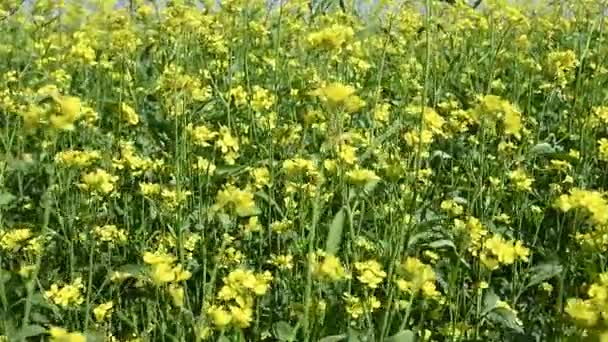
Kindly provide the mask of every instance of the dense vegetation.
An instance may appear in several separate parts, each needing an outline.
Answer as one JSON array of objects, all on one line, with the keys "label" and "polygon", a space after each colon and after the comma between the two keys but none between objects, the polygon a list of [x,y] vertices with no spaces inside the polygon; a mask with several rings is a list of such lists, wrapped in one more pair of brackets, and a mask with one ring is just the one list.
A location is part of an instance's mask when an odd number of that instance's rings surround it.
[{"label": "dense vegetation", "polygon": [[608,74],[605,26],[606,1],[484,1],[477,8],[459,1],[377,1],[354,7],[350,0],[333,2],[240,0],[204,1],[173,1],[165,7],[138,0],[118,9],[112,1],[4,1],[0,1],[0,331],[0,340],[119,341],[608,341],[608,275],[605,264],[608,246]]}]

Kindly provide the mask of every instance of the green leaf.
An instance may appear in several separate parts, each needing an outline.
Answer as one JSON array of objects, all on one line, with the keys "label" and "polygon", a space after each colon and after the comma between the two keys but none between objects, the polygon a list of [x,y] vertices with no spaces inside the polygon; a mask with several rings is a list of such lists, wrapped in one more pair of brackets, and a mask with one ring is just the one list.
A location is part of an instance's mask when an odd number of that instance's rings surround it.
[{"label": "green leaf", "polygon": [[415,336],[413,332],[409,330],[404,330],[386,339],[387,342],[414,342],[415,340]]},{"label": "green leaf", "polygon": [[551,154],[556,152],[556,150],[551,144],[544,142],[536,144],[534,147],[531,148],[530,152],[537,155],[542,155]]},{"label": "green leaf", "polygon": [[344,209],[340,209],[333,219],[329,229],[326,245],[326,252],[330,254],[336,254],[338,251],[341,243],[345,214]]},{"label": "green leaf", "polygon": [[364,333],[360,331],[351,328],[348,329],[347,341],[350,342],[361,342],[366,341],[366,339]]},{"label": "green leaf", "polygon": [[485,295],[484,300],[484,307],[483,311],[482,316],[490,312],[496,308],[497,304],[500,299],[493,291],[489,290],[488,290]]},{"label": "green leaf", "polygon": [[487,316],[489,320],[495,323],[501,324],[506,327],[510,328],[519,333],[523,333],[524,331],[520,321],[517,318],[514,312],[506,308],[498,307],[500,308],[496,308],[491,312]]},{"label": "green leaf", "polygon": [[16,335],[12,338],[15,340],[21,340],[26,338],[38,336],[47,332],[47,329],[39,325],[28,325],[23,327],[16,333]]},{"label": "green leaf", "polygon": [[561,273],[564,267],[556,263],[544,263],[531,268],[528,273],[531,274],[530,278],[526,287],[531,287],[540,284],[540,283],[549,279]]},{"label": "green leaf", "polygon": [[343,334],[341,335],[333,335],[324,337],[318,340],[318,342],[336,342],[341,341],[347,338],[347,335]]},{"label": "green leaf", "polygon": [[434,249],[447,248],[445,247],[450,248],[456,250],[456,247],[453,241],[446,239],[440,239],[442,240],[437,240],[429,243],[428,246],[429,247]]},{"label": "green leaf", "polygon": [[0,195],[0,208],[4,207],[8,207],[16,198],[16,196],[8,192],[1,192]]},{"label": "green leaf", "polygon": [[293,327],[284,321],[279,321],[273,325],[275,336],[278,340],[291,342],[296,341],[297,335],[297,328]]}]

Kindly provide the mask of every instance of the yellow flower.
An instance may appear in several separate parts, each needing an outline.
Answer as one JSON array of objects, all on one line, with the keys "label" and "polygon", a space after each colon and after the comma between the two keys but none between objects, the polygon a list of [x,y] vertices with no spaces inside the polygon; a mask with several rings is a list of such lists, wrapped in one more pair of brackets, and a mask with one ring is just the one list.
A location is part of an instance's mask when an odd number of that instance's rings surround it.
[{"label": "yellow flower", "polygon": [[346,279],[347,275],[345,270],[341,263],[339,258],[333,255],[321,253],[322,261],[319,263],[313,255],[313,271],[318,277],[323,279],[327,279],[331,281],[337,281],[341,280]]},{"label": "yellow flower", "polygon": [[173,303],[176,307],[183,307],[184,303],[184,288],[181,286],[173,284],[171,284],[168,289],[170,295]]},{"label": "yellow flower", "polygon": [[604,138],[601,138],[598,142],[598,156],[600,160],[604,161],[608,161],[608,139]]},{"label": "yellow flower", "polygon": [[150,276],[151,280],[157,285],[161,285],[167,283],[175,281],[176,277],[175,273],[171,265],[166,263],[158,263],[152,265]]},{"label": "yellow flower", "polygon": [[207,308],[207,313],[215,326],[221,329],[225,327],[231,323],[232,317],[230,312],[219,306],[214,305]]},{"label": "yellow flower", "polygon": [[335,105],[342,103],[350,97],[354,95],[355,91],[355,88],[349,85],[346,85],[336,82],[320,88],[310,93],[315,96],[319,97],[330,104]]},{"label": "yellow flower", "polygon": [[55,342],[86,342],[87,340],[86,336],[80,333],[76,332],[69,333],[66,329],[56,327],[52,327],[48,330],[50,337],[50,341]]},{"label": "yellow flower", "polygon": [[374,260],[370,260],[365,262],[356,262],[354,265],[357,270],[359,274],[357,278],[360,282],[364,284],[373,289],[377,288],[377,287],[382,281],[386,276],[386,272],[383,271],[381,264]]},{"label": "yellow flower", "polygon": [[60,115],[51,115],[50,119],[51,127],[62,130],[74,130],[74,122],[80,117],[81,107],[81,103],[79,98],[70,96],[55,96],[54,98],[60,108]]},{"label": "yellow flower", "polygon": [[256,168],[251,171],[251,175],[253,176],[255,182],[255,186],[258,190],[270,184],[270,173],[267,167],[260,167]]},{"label": "yellow flower", "polygon": [[251,216],[257,213],[257,209],[254,198],[254,194],[252,192],[238,189],[233,185],[228,185],[224,187],[224,189],[219,191],[216,197],[216,202],[212,208],[216,211],[228,209],[229,210],[234,210],[237,216],[244,217]]},{"label": "yellow flower", "polygon": [[509,172],[508,176],[510,180],[514,186],[516,190],[521,191],[532,191],[532,184],[534,181],[534,179],[528,176],[524,169],[518,169],[513,171]]},{"label": "yellow flower", "polygon": [[113,303],[114,302],[110,301],[109,302],[103,303],[94,308],[93,313],[97,321],[100,322],[111,315],[113,307]]},{"label": "yellow flower", "polygon": [[249,307],[243,307],[231,305],[229,308],[232,319],[232,323],[238,327],[243,329],[249,327],[253,318],[253,310]]},{"label": "yellow flower", "polygon": [[351,27],[338,24],[333,25],[316,32],[311,33],[307,36],[307,40],[311,47],[318,47],[328,49],[336,49],[341,47],[347,42],[351,40],[354,36],[354,31]]},{"label": "yellow flower", "polygon": [[150,252],[145,252],[143,256],[143,261],[147,264],[153,265],[158,264],[170,264],[176,261],[176,258],[172,255],[159,252],[154,253]]},{"label": "yellow flower", "polygon": [[122,102],[121,107],[121,111],[122,119],[129,125],[134,126],[138,124],[139,122],[139,117],[133,108],[127,104]]},{"label": "yellow flower", "polygon": [[56,154],[54,159],[57,164],[70,167],[85,167],[89,166],[94,162],[101,159],[101,154],[97,151],[87,151],[69,150],[67,151],[63,151]]},{"label": "yellow flower", "polygon": [[117,176],[113,176],[104,170],[98,169],[94,171],[89,173],[83,174],[81,178],[82,182],[79,186],[84,190],[88,190],[96,193],[103,194],[108,194],[114,190],[115,183],[118,181],[119,177]]},{"label": "yellow flower", "polygon": [[364,185],[370,182],[381,180],[373,170],[363,169],[357,167],[353,170],[347,172],[346,175],[351,183],[358,185]]},{"label": "yellow flower", "polygon": [[18,229],[13,229],[8,231],[0,230],[0,247],[7,251],[12,251],[19,247],[34,235],[29,228],[20,228]]},{"label": "yellow flower", "polygon": [[61,288],[56,284],[52,284],[49,290],[44,292],[45,297],[50,301],[54,303],[63,307],[76,306],[81,305],[84,301],[84,297],[82,291],[84,288],[81,277],[77,277],[72,284],[67,284]]},{"label": "yellow flower", "polygon": [[587,326],[591,326],[595,325],[599,318],[598,312],[594,307],[589,301],[583,300],[576,298],[571,298],[567,300],[565,312],[578,321]]}]

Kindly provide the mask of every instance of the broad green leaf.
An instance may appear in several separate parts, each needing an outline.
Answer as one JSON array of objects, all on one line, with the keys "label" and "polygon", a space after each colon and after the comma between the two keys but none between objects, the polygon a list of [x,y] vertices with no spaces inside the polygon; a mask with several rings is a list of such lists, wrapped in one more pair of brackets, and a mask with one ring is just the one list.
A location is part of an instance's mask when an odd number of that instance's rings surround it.
[{"label": "broad green leaf", "polygon": [[545,263],[532,267],[529,271],[530,275],[531,274],[530,278],[526,287],[531,287],[540,284],[540,283],[549,279],[561,273],[564,267],[556,263]]},{"label": "broad green leaf", "polygon": [[8,207],[16,198],[16,196],[8,192],[1,192],[0,195],[0,208],[4,207]]},{"label": "broad green leaf", "polygon": [[341,335],[337,335],[327,336],[322,338],[317,341],[319,342],[335,342],[342,341],[347,338],[347,335],[343,334]]},{"label": "broad green leaf", "polygon": [[442,240],[437,240],[429,243],[428,246],[429,247],[435,249],[446,248],[451,248],[455,250],[456,250],[456,247],[453,241],[446,239],[440,239]]},{"label": "broad green leaf", "polygon": [[18,341],[26,338],[38,336],[47,332],[47,329],[39,325],[28,325],[26,326],[21,328],[16,334],[13,338]]},{"label": "broad green leaf", "polygon": [[347,338],[347,342],[361,342],[366,341],[364,333],[360,331],[358,331],[352,328],[349,328],[348,331]]},{"label": "broad green leaf", "polygon": [[326,252],[330,254],[335,254],[338,252],[342,238],[343,227],[344,223],[345,216],[344,209],[340,209],[333,219],[329,229],[326,245]]},{"label": "broad green leaf", "polygon": [[284,341],[291,342],[296,341],[297,335],[297,328],[293,327],[284,321],[279,321],[273,325],[275,336],[279,341]]},{"label": "broad green leaf", "polygon": [[483,311],[482,316],[488,313],[496,308],[497,304],[500,299],[493,291],[489,290],[488,290],[485,295],[484,300],[484,307]]},{"label": "broad green leaf", "polygon": [[499,307],[491,311],[487,316],[489,320],[495,323],[501,324],[506,327],[510,328],[519,333],[523,333],[524,331],[521,323],[516,316],[514,312],[506,308]]},{"label": "broad green leaf", "polygon": [[413,332],[409,330],[404,330],[386,339],[387,342],[414,342],[415,340],[415,336]]},{"label": "broad green leaf", "polygon": [[531,148],[530,152],[537,155],[542,155],[551,154],[556,152],[556,150],[551,144],[544,142],[536,144],[534,147]]}]

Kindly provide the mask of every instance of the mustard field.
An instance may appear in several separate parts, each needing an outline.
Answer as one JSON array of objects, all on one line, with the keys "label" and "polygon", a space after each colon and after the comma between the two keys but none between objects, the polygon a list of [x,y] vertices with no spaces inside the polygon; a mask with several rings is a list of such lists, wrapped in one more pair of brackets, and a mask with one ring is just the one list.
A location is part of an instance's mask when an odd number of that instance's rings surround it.
[{"label": "mustard field", "polygon": [[386,1],[235,0],[209,1],[121,1],[0,0],[0,341],[220,341],[389,342],[440,341],[608,341],[608,42],[605,34],[608,0],[548,1]]}]

